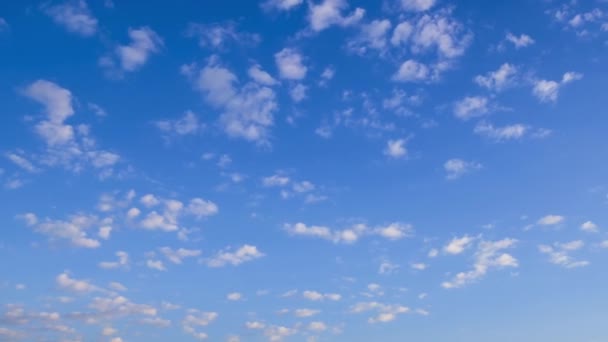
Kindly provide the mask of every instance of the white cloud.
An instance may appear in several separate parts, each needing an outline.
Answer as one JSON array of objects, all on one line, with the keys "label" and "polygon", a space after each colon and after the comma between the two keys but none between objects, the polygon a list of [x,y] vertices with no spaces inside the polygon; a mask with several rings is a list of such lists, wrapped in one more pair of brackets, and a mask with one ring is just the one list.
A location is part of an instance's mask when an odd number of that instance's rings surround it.
[{"label": "white cloud", "polygon": [[564,85],[583,78],[582,74],[574,72],[567,72],[562,76],[562,80],[558,82],[550,80],[538,80],[534,81],[533,88],[533,94],[542,102],[553,102],[557,101],[560,89]]},{"label": "white cloud", "polygon": [[148,207],[152,207],[157,205],[160,203],[159,199],[152,194],[146,194],[140,198],[140,202],[145,206]]},{"label": "white cloud", "polygon": [[307,88],[305,85],[301,84],[296,84],[290,91],[290,95],[293,101],[297,103],[302,101],[303,100],[307,97],[306,92],[307,92]]},{"label": "white cloud", "polygon": [[219,314],[215,312],[203,312],[196,310],[191,309],[184,319],[182,321],[182,327],[185,332],[189,334],[193,337],[198,340],[205,340],[209,337],[206,333],[197,331],[197,328],[206,327],[218,318]]},{"label": "white cloud", "polygon": [[381,20],[374,20],[367,24],[361,25],[359,35],[352,40],[348,42],[348,49],[355,53],[364,55],[369,49],[379,51],[382,55],[385,51],[387,46],[387,37],[392,25],[388,19]]},{"label": "white cloud", "polygon": [[502,253],[502,250],[514,247],[517,240],[507,238],[495,241],[481,241],[478,246],[475,256],[475,262],[471,270],[466,272],[461,272],[455,275],[451,281],[442,282],[442,287],[447,289],[458,288],[472,283],[485,276],[488,271],[495,268],[500,269],[508,267],[515,268],[519,266],[518,261],[511,255],[506,253]]},{"label": "white cloud", "polygon": [[87,233],[88,230],[102,223],[96,216],[80,214],[70,216],[69,220],[65,221],[61,220],[52,220],[48,218],[41,222],[39,222],[26,214],[24,218],[28,224],[33,227],[36,231],[47,236],[52,240],[62,239],[69,240],[73,246],[85,248],[96,248],[100,246],[100,242],[98,240],[90,238]]},{"label": "white cloud", "polygon": [[9,160],[21,168],[31,173],[34,173],[39,171],[37,167],[32,164],[32,162],[25,157],[21,155],[15,153],[7,152],[5,155]]},{"label": "white cloud", "polygon": [[100,268],[107,269],[111,269],[124,268],[128,267],[129,263],[129,256],[127,252],[121,251],[119,251],[114,254],[118,257],[118,260],[113,262],[101,262],[98,264]]},{"label": "white cloud", "polygon": [[546,226],[549,225],[556,225],[561,223],[565,221],[565,217],[558,215],[547,215],[537,220],[537,224]]},{"label": "white cloud", "polygon": [[268,187],[279,187],[286,186],[290,181],[289,177],[277,174],[274,175],[270,176],[269,176],[262,179],[262,182],[263,186]]},{"label": "white cloud", "polygon": [[206,261],[206,262],[209,267],[223,267],[227,265],[237,266],[243,263],[255,260],[264,256],[263,252],[260,252],[256,246],[248,245],[243,245],[235,251],[232,251],[229,249],[218,252],[214,257]]},{"label": "white cloud", "polygon": [[111,175],[113,166],[119,161],[120,156],[114,153],[96,149],[96,142],[90,135],[90,127],[85,125],[72,126],[64,122],[75,113],[72,105],[73,97],[70,91],[52,82],[44,80],[37,80],[24,89],[23,94],[29,98],[43,105],[45,109],[46,117],[35,125],[36,132],[45,142],[47,146],[46,155],[39,157],[41,164],[53,166],[60,165],[75,172],[81,171],[84,164],[88,163],[97,169],[101,169],[101,175]]},{"label": "white cloud", "polygon": [[262,85],[269,86],[275,85],[278,84],[278,81],[272,77],[269,73],[261,69],[261,65],[255,64],[248,69],[248,74],[253,80]]},{"label": "white cloud", "polygon": [[433,7],[435,5],[437,0],[401,0],[401,5],[403,9],[408,11],[419,12],[426,11]]},{"label": "white cloud", "polygon": [[233,301],[238,301],[242,299],[243,297],[242,293],[234,292],[233,293],[229,293],[226,297],[228,300]]},{"label": "white cloud", "polygon": [[320,313],[320,310],[308,309],[298,309],[294,310],[294,315],[297,317],[302,318],[311,317],[316,315]]},{"label": "white cloud", "polygon": [[293,9],[297,7],[303,3],[303,0],[265,0],[267,1],[263,2],[261,6],[266,10],[275,10],[288,11]]},{"label": "white cloud", "polygon": [[435,248],[434,248],[430,250],[429,251],[427,255],[429,258],[434,258],[438,256],[439,254],[439,250]]},{"label": "white cloud", "polygon": [[54,22],[62,26],[70,32],[86,37],[95,35],[98,29],[98,21],[91,13],[85,0],[76,0],[72,1],[67,1],[61,4],[50,6],[43,6],[44,12],[52,18]]},{"label": "white cloud", "polygon": [[518,49],[532,45],[536,42],[536,41],[529,36],[525,34],[521,34],[520,36],[516,36],[513,34],[509,32],[506,36],[506,40],[514,45],[516,49]]},{"label": "white cloud", "polygon": [[379,323],[385,323],[390,322],[396,319],[399,314],[404,314],[410,312],[409,308],[401,305],[393,304],[385,304],[377,302],[359,302],[352,306],[349,311],[356,314],[363,313],[371,311],[375,311],[377,315],[368,318],[368,323],[372,324]]},{"label": "white cloud", "polygon": [[122,76],[122,72],[132,72],[137,70],[144,66],[153,54],[159,53],[164,44],[162,38],[154,31],[148,27],[142,27],[138,28],[129,28],[128,33],[131,42],[126,45],[118,45],[114,50],[114,56],[110,55],[106,55],[99,60],[100,66],[107,68],[110,75],[118,77]]},{"label": "white cloud", "polygon": [[460,254],[469,247],[476,238],[466,235],[459,238],[453,238],[443,249],[446,253],[454,255]]},{"label": "white cloud", "polygon": [[187,208],[188,212],[198,218],[216,215],[219,211],[218,206],[214,203],[210,201],[199,198],[192,198]]},{"label": "white cloud", "polygon": [[308,330],[315,332],[322,332],[327,330],[328,329],[327,325],[323,322],[319,321],[314,321],[308,324]]},{"label": "white cloud", "polygon": [[599,232],[599,228],[598,227],[594,222],[590,221],[587,221],[582,224],[581,223],[580,229],[583,231],[593,233]]},{"label": "white cloud", "polygon": [[312,301],[322,301],[324,300],[337,301],[341,300],[342,296],[340,294],[332,293],[322,293],[315,291],[305,290],[302,294],[305,299]]},{"label": "white cloud", "polygon": [[200,123],[198,118],[196,114],[189,110],[184,113],[183,117],[173,120],[163,120],[154,122],[158,129],[167,134],[184,135],[190,135],[198,133],[204,126],[204,124]]},{"label": "white cloud", "polygon": [[347,15],[343,15],[342,12],[347,9],[349,6],[346,0],[323,0],[319,3],[310,2],[309,9],[308,19],[311,29],[316,32],[319,32],[335,25],[345,27],[355,24],[361,20],[365,14],[365,10],[361,8],[356,8],[354,11]]},{"label": "white cloud", "polygon": [[297,334],[297,329],[285,327],[286,326],[270,326],[264,330],[264,334],[270,342],[278,342],[283,341],[287,337]]},{"label": "white cloud", "polygon": [[474,78],[474,81],[479,85],[493,91],[500,91],[514,84],[518,69],[514,66],[508,63],[505,63],[500,66],[498,70],[491,72],[487,73],[485,76],[479,75]]},{"label": "white cloud", "polygon": [[265,328],[265,324],[261,322],[257,321],[249,321],[244,325],[249,329],[256,330],[263,329]]},{"label": "white cloud", "polygon": [[394,45],[398,45],[407,44],[413,53],[420,54],[430,51],[436,51],[439,60],[446,61],[463,55],[472,40],[472,34],[465,30],[462,24],[452,18],[450,10],[443,10],[431,15],[424,15],[410,21],[405,21],[396,26],[390,42]]},{"label": "white cloud", "polygon": [[64,290],[77,293],[86,293],[100,290],[88,281],[84,280],[79,280],[72,278],[66,272],[59,274],[56,278],[56,282],[59,287]]},{"label": "white cloud", "polygon": [[280,76],[285,79],[292,80],[301,80],[305,78],[308,69],[303,63],[303,58],[301,54],[295,50],[290,48],[285,48],[274,55],[276,64],[279,71]]},{"label": "white cloud", "polygon": [[225,23],[219,23],[205,24],[191,23],[186,31],[188,36],[197,38],[200,46],[204,48],[218,49],[220,50],[226,47],[230,41],[242,45],[249,46],[253,46],[257,44],[261,41],[261,37],[257,34],[238,31],[234,22],[227,22]]},{"label": "white cloud", "polygon": [[222,110],[219,120],[221,126],[229,136],[241,138],[263,144],[268,143],[269,130],[274,120],[273,114],[278,108],[274,91],[270,88],[251,81],[243,86],[237,87],[238,79],[229,69],[219,66],[213,57],[208,64],[199,70],[194,66],[183,67],[183,72],[193,80],[196,88],[205,96],[207,102],[214,107]]},{"label": "white cloud", "polygon": [[160,271],[165,271],[167,270],[162,261],[158,260],[147,260],[146,263],[146,265],[148,268]]},{"label": "white cloud", "polygon": [[461,159],[450,159],[444,163],[444,168],[446,172],[446,178],[449,180],[453,180],[461,177],[466,174],[482,168],[482,164],[472,161],[465,161]]},{"label": "white cloud", "polygon": [[338,244],[342,243],[347,244],[355,243],[361,237],[367,235],[379,236],[389,240],[397,240],[408,237],[413,236],[413,228],[411,225],[397,222],[384,226],[379,226],[374,228],[370,228],[362,224],[356,224],[349,228],[341,230],[333,230],[324,226],[309,226],[303,223],[288,224],[284,224],[284,229],[289,235],[296,236],[300,236],[318,238]]},{"label": "white cloud", "polygon": [[393,76],[393,80],[403,82],[423,82],[428,80],[431,76],[431,70],[424,64],[418,62],[414,60],[410,59],[402,63],[397,73]]},{"label": "white cloud", "polygon": [[546,245],[539,245],[539,251],[543,254],[549,255],[549,261],[554,264],[567,268],[575,268],[588,266],[590,263],[587,261],[582,260],[580,261],[575,259],[568,253],[574,251],[581,249],[584,245],[583,241],[579,240],[575,240],[567,243],[556,243],[552,246]]},{"label": "white cloud", "polygon": [[171,262],[175,264],[181,264],[185,258],[191,258],[199,256],[203,253],[199,250],[193,250],[189,249],[181,248],[174,250],[169,247],[162,247],[158,250]]},{"label": "white cloud", "polygon": [[405,146],[406,140],[404,139],[398,139],[396,140],[389,140],[386,147],[384,151],[384,154],[392,158],[401,158],[406,156],[407,154],[407,149]]},{"label": "white cloud", "polygon": [[456,117],[462,120],[468,120],[473,118],[482,116],[486,114],[490,111],[489,106],[489,99],[485,97],[481,96],[473,96],[471,97],[466,97],[461,100],[457,101],[454,105],[454,113]]},{"label": "white cloud", "polygon": [[515,140],[522,138],[527,132],[529,128],[522,124],[516,124],[499,127],[496,127],[490,123],[482,121],[476,125],[474,129],[474,133],[487,137],[496,141]]},{"label": "white cloud", "polygon": [[421,271],[426,269],[427,267],[428,269],[428,265],[424,263],[414,263],[410,265],[412,269],[419,270]]}]

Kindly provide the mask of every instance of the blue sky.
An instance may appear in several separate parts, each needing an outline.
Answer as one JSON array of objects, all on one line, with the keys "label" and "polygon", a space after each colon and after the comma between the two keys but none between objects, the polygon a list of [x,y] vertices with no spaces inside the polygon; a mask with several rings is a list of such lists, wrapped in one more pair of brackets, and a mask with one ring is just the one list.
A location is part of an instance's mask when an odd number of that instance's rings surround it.
[{"label": "blue sky", "polygon": [[0,5],[0,225],[0,340],[5,341],[420,341],[604,341],[608,339],[605,260],[608,256],[607,118],[608,4],[599,0],[580,1],[312,0],[134,2],[118,0],[78,0],[70,1],[7,1]]}]

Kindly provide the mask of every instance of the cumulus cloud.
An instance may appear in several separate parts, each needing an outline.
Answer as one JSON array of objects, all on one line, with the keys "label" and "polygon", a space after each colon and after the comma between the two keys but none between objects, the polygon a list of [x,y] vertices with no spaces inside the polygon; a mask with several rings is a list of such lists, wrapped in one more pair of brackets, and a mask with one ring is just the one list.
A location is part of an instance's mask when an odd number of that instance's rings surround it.
[{"label": "cumulus cloud", "polygon": [[349,311],[354,314],[358,314],[373,311],[377,313],[375,315],[368,318],[368,323],[372,324],[379,323],[385,323],[393,321],[397,318],[398,315],[407,313],[411,311],[408,307],[396,304],[386,304],[373,301],[375,302],[360,302],[352,305]]},{"label": "cumulus cloud", "polygon": [[473,118],[483,116],[487,114],[490,110],[490,102],[487,97],[479,96],[468,96],[458,101],[454,105],[454,115],[458,118],[465,121]]},{"label": "cumulus cloud", "polygon": [[160,247],[159,250],[163,256],[173,264],[181,264],[185,258],[191,258],[199,256],[203,253],[199,250],[194,250],[182,248],[176,249],[175,250],[169,247]]},{"label": "cumulus cloud", "polygon": [[393,80],[403,82],[423,82],[428,80],[431,76],[431,70],[426,65],[415,60],[410,59],[402,63],[397,73],[393,76]]},{"label": "cumulus cloud", "polygon": [[386,147],[384,151],[384,154],[392,158],[401,158],[406,156],[407,154],[407,149],[405,145],[406,141],[405,139],[398,139],[396,140],[389,140]]},{"label": "cumulus cloud", "polygon": [[591,221],[587,221],[582,224],[581,224],[580,228],[581,230],[586,232],[595,233],[599,232],[599,230],[598,225]]},{"label": "cumulus cloud", "polygon": [[459,238],[453,238],[443,249],[446,253],[454,255],[460,254],[466,250],[476,238],[466,235]]},{"label": "cumulus cloud", "polygon": [[323,0],[319,3],[310,2],[309,6],[308,21],[312,30],[316,32],[322,31],[332,26],[337,26],[346,27],[357,23],[365,16],[365,10],[361,8],[357,8],[349,14],[343,14],[344,11],[348,9],[349,6],[346,0]]},{"label": "cumulus cloud", "polygon": [[384,54],[388,45],[388,34],[392,26],[391,22],[387,19],[381,20],[374,20],[369,23],[361,25],[359,34],[353,39],[348,42],[347,46],[350,51],[362,55],[366,54],[370,50],[378,51],[380,54]]},{"label": "cumulus cloud", "polygon": [[496,141],[515,140],[523,138],[526,133],[528,132],[529,128],[528,126],[521,124],[516,124],[499,127],[497,127],[490,123],[482,121],[475,126],[474,131],[475,134],[481,135]]},{"label": "cumulus cloud", "polygon": [[191,135],[195,134],[199,132],[204,128],[204,124],[200,123],[198,118],[196,114],[188,109],[181,118],[176,119],[172,120],[162,120],[155,122],[156,127],[165,134],[170,135],[184,136],[185,135]]},{"label": "cumulus cloud", "polygon": [[150,28],[145,26],[137,28],[128,28],[128,35],[131,41],[125,45],[117,45],[112,54],[102,57],[99,61],[100,66],[107,68],[109,76],[117,77],[121,77],[124,72],[133,72],[143,67],[148,61],[152,55],[160,52],[164,45],[163,39],[154,31]]},{"label": "cumulus cloud", "polygon": [[510,86],[514,84],[518,69],[514,66],[508,63],[505,63],[500,66],[498,70],[490,72],[485,75],[479,75],[474,78],[475,83],[490,90],[495,91],[501,91]]},{"label": "cumulus cloud", "polygon": [[74,33],[84,37],[89,37],[95,35],[98,29],[98,21],[91,13],[85,0],[75,0],[73,1],[67,1],[63,3],[50,6],[43,6],[43,10],[47,15],[51,17],[54,22],[62,26],[71,33]]},{"label": "cumulus cloud", "polygon": [[280,76],[285,79],[292,80],[301,80],[305,78],[308,69],[303,63],[303,58],[301,54],[297,51],[293,49],[289,48],[285,48],[280,51],[274,55],[276,64],[279,71]]},{"label": "cumulus cloud", "polygon": [[567,72],[562,76],[562,80],[559,82],[551,80],[545,80],[541,79],[533,81],[533,95],[537,97],[541,102],[554,102],[558,100],[559,92],[563,86],[577,80],[581,80],[584,76],[580,73],[574,72]]},{"label": "cumulus cloud", "polygon": [[446,179],[451,180],[457,179],[468,173],[481,169],[482,165],[480,163],[472,161],[467,161],[460,159],[455,158],[449,160],[444,163],[444,169],[446,172]]},{"label": "cumulus cloud", "polygon": [[243,263],[255,260],[264,256],[264,253],[258,250],[257,246],[248,245],[244,245],[239,248],[235,250],[229,248],[219,252],[211,258],[205,261],[209,267],[223,267],[228,265],[237,266]]},{"label": "cumulus cloud", "polygon": [[342,296],[340,294],[332,293],[321,293],[316,291],[306,290],[307,291],[303,291],[302,296],[306,299],[312,301],[322,301],[324,300],[337,301],[341,300]]},{"label": "cumulus cloud", "polygon": [[269,73],[263,70],[260,65],[256,64],[251,66],[248,70],[248,75],[256,82],[262,85],[269,86],[275,85],[278,84],[278,81],[272,77]]},{"label": "cumulus cloud", "polygon": [[517,268],[519,264],[516,258],[509,254],[501,251],[506,249],[513,248],[518,240],[508,238],[495,241],[481,241],[478,245],[475,254],[475,261],[471,271],[457,273],[452,279],[441,284],[443,288],[449,289],[462,287],[474,282],[485,276],[487,272],[493,269],[513,268]]},{"label": "cumulus cloud", "polygon": [[118,259],[117,261],[107,262],[101,262],[98,264],[100,268],[107,269],[127,268],[129,264],[129,256],[127,252],[121,251],[119,251],[115,253],[115,254]]},{"label": "cumulus cloud", "polygon": [[37,219],[34,214],[29,213],[22,216],[28,225],[37,232],[42,234],[48,236],[51,241],[58,240],[68,240],[74,247],[89,248],[96,248],[100,246],[100,242],[92,238],[88,235],[88,231],[97,226],[104,225],[104,220],[100,220],[95,216],[91,215],[79,214],[70,216],[68,220],[54,220],[47,218],[41,221]]},{"label": "cumulus cloud", "polygon": [[120,155],[111,152],[97,149],[95,140],[90,135],[90,128],[86,125],[73,126],[65,122],[75,114],[72,103],[73,99],[72,92],[48,80],[37,80],[26,87],[23,91],[23,95],[43,105],[46,117],[38,122],[35,127],[36,132],[44,141],[47,147],[44,155],[39,157],[41,164],[52,166],[62,166],[77,173],[86,165],[90,165],[99,170],[101,175],[106,176],[112,174],[114,165],[120,160]]},{"label": "cumulus cloud", "polygon": [[240,138],[262,144],[268,144],[270,129],[274,122],[274,113],[278,108],[275,92],[267,86],[254,82],[250,82],[239,86],[237,77],[228,69],[218,64],[217,60],[212,58],[207,65],[199,69],[195,65],[183,66],[181,71],[194,82],[195,88],[203,94],[206,100],[212,107],[221,110],[219,122],[225,133],[232,137]]},{"label": "cumulus cloud", "polygon": [[551,214],[540,218],[537,222],[537,224],[545,226],[556,225],[561,223],[564,222],[565,218],[564,216]]},{"label": "cumulus cloud", "polygon": [[270,10],[289,11],[299,6],[303,3],[303,0],[267,0],[261,4],[262,8],[266,10]]},{"label": "cumulus cloud", "polygon": [[357,224],[342,230],[333,230],[324,226],[307,225],[301,222],[293,224],[284,224],[285,231],[290,235],[323,239],[338,244],[350,244],[354,243],[364,236],[379,236],[388,240],[397,240],[412,236],[414,231],[412,225],[397,222],[389,224],[385,226],[369,227],[363,224]]},{"label": "cumulus cloud", "polygon": [[565,243],[554,243],[552,246],[548,245],[539,245],[538,248],[541,253],[549,256],[549,261],[554,264],[561,266],[565,268],[575,268],[588,266],[591,262],[583,260],[578,260],[572,257],[570,253],[578,250],[584,247],[584,242],[580,240],[575,240]]},{"label": "cumulus cloud", "polygon": [[519,35],[521,36],[517,36],[509,32],[506,36],[506,40],[514,45],[516,49],[518,49],[526,47],[534,44],[535,40],[530,37],[531,36],[524,34]]}]

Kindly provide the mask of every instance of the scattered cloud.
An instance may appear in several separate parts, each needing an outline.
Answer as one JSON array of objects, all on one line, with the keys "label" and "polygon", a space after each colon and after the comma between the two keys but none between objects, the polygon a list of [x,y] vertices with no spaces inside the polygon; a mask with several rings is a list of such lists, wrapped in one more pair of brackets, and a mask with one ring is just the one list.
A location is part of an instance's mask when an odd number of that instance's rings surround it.
[{"label": "scattered cloud", "polygon": [[89,37],[95,35],[98,30],[98,21],[91,13],[85,0],[75,0],[71,1],[65,1],[64,3],[48,6],[42,6],[43,11],[57,24],[64,27],[68,31],[84,37]]},{"label": "scattered cloud", "polygon": [[569,253],[576,251],[584,247],[584,242],[580,240],[575,240],[567,243],[554,243],[553,246],[547,245],[539,245],[538,249],[541,253],[549,256],[549,261],[554,264],[570,269],[571,268],[575,268],[588,266],[590,263],[584,260],[577,260],[572,257]]},{"label": "scattered cloud", "polygon": [[455,159],[448,160],[444,164],[444,169],[446,172],[446,179],[451,180],[458,179],[464,175],[480,169],[483,167],[480,163],[472,161],[467,161],[460,159]]}]

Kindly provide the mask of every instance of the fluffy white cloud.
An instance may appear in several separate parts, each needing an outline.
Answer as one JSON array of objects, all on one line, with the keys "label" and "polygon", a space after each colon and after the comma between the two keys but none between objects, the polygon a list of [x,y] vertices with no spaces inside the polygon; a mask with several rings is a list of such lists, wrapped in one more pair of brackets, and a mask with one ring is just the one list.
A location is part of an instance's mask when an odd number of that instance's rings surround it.
[{"label": "fluffy white cloud", "polygon": [[406,156],[407,154],[407,149],[405,146],[406,140],[404,139],[398,139],[396,140],[389,140],[386,147],[384,151],[384,154],[392,158],[401,158]]},{"label": "fluffy white cloud", "polygon": [[431,76],[431,70],[424,64],[418,62],[414,60],[410,59],[402,63],[397,73],[393,76],[393,80],[403,82],[423,82],[428,80]]},{"label": "fluffy white cloud", "polygon": [[554,264],[567,268],[575,268],[588,266],[590,263],[584,260],[577,260],[570,256],[569,253],[580,249],[584,246],[584,242],[580,240],[576,240],[566,243],[556,243],[552,246],[546,245],[539,245],[539,251],[543,254],[549,255],[549,261]]},{"label": "fluffy white cloud", "polygon": [[388,43],[387,36],[392,26],[391,22],[387,19],[382,20],[374,20],[367,24],[361,25],[359,35],[348,43],[348,49],[355,53],[363,55],[370,50],[374,50],[379,51],[382,55],[385,51]]},{"label": "fluffy white cloud", "polygon": [[155,124],[159,130],[166,134],[185,135],[190,135],[198,133],[204,126],[204,124],[200,123],[198,118],[196,114],[189,110],[184,113],[183,117],[173,120],[163,120],[155,122]]},{"label": "fluffy white cloud", "polygon": [[229,293],[226,297],[228,300],[233,301],[238,301],[242,299],[243,297],[242,293],[234,292],[233,293]]},{"label": "fluffy white cloud", "polygon": [[269,73],[263,70],[262,70],[260,65],[257,64],[252,66],[248,69],[248,75],[256,82],[262,85],[270,86],[278,84],[278,81],[272,77]]},{"label": "fluffy white cloud", "polygon": [[52,82],[44,80],[37,80],[23,90],[23,95],[43,105],[45,109],[46,117],[35,125],[36,132],[45,142],[47,146],[46,155],[39,157],[42,164],[53,166],[60,165],[75,172],[81,171],[84,164],[89,164],[102,171],[101,175],[111,175],[113,166],[119,161],[120,156],[114,153],[97,149],[95,140],[90,135],[90,127],[85,125],[72,126],[64,122],[75,113],[72,104],[73,96],[70,91]]},{"label": "fluffy white cloud", "polygon": [[348,9],[349,6],[346,0],[323,0],[319,3],[315,3],[311,2],[309,5],[309,11],[308,18],[311,29],[316,32],[319,32],[335,25],[344,27],[352,25],[360,21],[365,14],[365,10],[361,8],[356,8],[354,11],[347,15],[343,15],[344,10]]},{"label": "fluffy white cloud", "polygon": [[255,260],[264,256],[264,254],[258,250],[257,246],[248,245],[244,245],[234,251],[229,249],[218,252],[215,256],[208,260],[206,262],[209,267],[223,267],[227,265],[237,266],[243,263]]},{"label": "fluffy white cloud", "polygon": [[332,293],[322,293],[315,291],[305,290],[302,294],[303,297],[308,300],[313,301],[320,301],[324,300],[337,301],[341,300],[342,296],[340,294]]},{"label": "fluffy white cloud", "polygon": [[62,26],[70,32],[86,37],[93,36],[98,31],[98,21],[91,13],[85,0],[76,0],[72,1],[67,1],[61,4],[49,6],[43,6],[44,12],[52,18],[54,22]]},{"label": "fluffy white cloud", "polygon": [[56,240],[69,240],[73,246],[85,248],[96,248],[100,246],[100,242],[88,236],[87,231],[96,226],[103,224],[103,220],[99,220],[96,216],[80,214],[70,216],[68,220],[52,220],[48,218],[41,222],[32,214],[27,214],[22,216],[28,225],[34,228],[35,231],[48,236],[51,241]]},{"label": "fluffy white cloud", "polygon": [[536,41],[529,36],[525,34],[521,34],[520,36],[517,36],[509,32],[506,36],[506,40],[514,45],[516,49],[518,49],[532,45],[536,42]]},{"label": "fluffy white cloud", "polygon": [[472,161],[467,161],[460,159],[450,159],[444,163],[444,168],[446,172],[446,179],[453,180],[459,178],[466,174],[482,168],[482,164]]},{"label": "fluffy white cloud", "polygon": [[112,54],[106,55],[99,60],[100,65],[108,70],[109,75],[115,77],[121,77],[124,72],[132,72],[137,70],[144,66],[152,55],[160,52],[164,44],[162,38],[154,31],[148,27],[142,27],[138,28],[129,28],[128,33],[130,39],[130,43],[125,45],[117,45]]},{"label": "fluffy white cloud", "polygon": [[436,51],[439,60],[447,60],[462,56],[470,44],[472,38],[472,34],[465,30],[461,23],[453,19],[449,10],[443,10],[431,15],[429,14],[421,16],[409,21],[404,21],[396,26],[391,39],[392,45],[398,45],[407,44],[412,52],[416,54],[426,53],[430,51]]},{"label": "fluffy white cloud", "polygon": [[508,267],[515,268],[519,266],[518,261],[512,255],[501,252],[505,249],[513,248],[517,240],[508,238],[495,241],[481,241],[478,246],[475,255],[475,262],[471,270],[466,272],[461,272],[457,274],[451,280],[442,283],[443,288],[449,289],[462,287],[478,280],[486,275],[489,270],[494,269],[500,269]]},{"label": "fluffy white cloud", "polygon": [[435,4],[437,0],[401,0],[401,5],[404,10],[417,12],[426,11],[433,7]]},{"label": "fluffy white cloud", "polygon": [[485,75],[479,75],[474,78],[474,81],[479,85],[488,89],[495,91],[500,91],[512,85],[515,81],[515,77],[518,71],[517,67],[514,66],[508,63],[505,63],[500,66],[498,70],[490,72]]},{"label": "fluffy white cloud", "polygon": [[285,79],[292,80],[301,80],[305,78],[308,69],[303,63],[303,58],[301,54],[295,50],[290,48],[285,48],[274,55],[276,64],[279,71],[280,76]]},{"label": "fluffy white cloud", "polygon": [[369,318],[367,322],[371,324],[378,323],[385,323],[390,322],[396,319],[399,314],[404,314],[410,312],[409,308],[405,306],[394,304],[387,304],[376,302],[360,302],[350,307],[350,312],[356,314],[363,313],[371,311],[375,311],[376,315]]},{"label": "fluffy white cloud", "polygon": [[203,312],[196,310],[189,310],[188,314],[182,321],[182,327],[185,332],[189,334],[193,337],[198,340],[205,340],[209,337],[206,333],[197,331],[197,329],[202,327],[206,327],[214,321],[216,320],[219,314],[215,312]]},{"label": "fluffy white cloud", "polygon": [[270,88],[255,82],[251,82],[238,87],[238,78],[229,70],[219,65],[214,57],[207,65],[199,70],[192,65],[182,67],[182,72],[193,80],[196,88],[204,95],[207,102],[212,106],[222,111],[218,121],[228,136],[241,138],[263,144],[268,143],[269,131],[274,121],[273,113],[277,110],[278,106],[276,100],[275,92]]},{"label": "fluffy white cloud", "polygon": [[175,250],[169,247],[162,247],[158,250],[171,262],[175,264],[181,264],[184,258],[190,258],[200,256],[202,252],[199,250],[194,250],[182,248],[176,249]]},{"label": "fluffy white cloud", "polygon": [[443,249],[446,253],[454,255],[460,254],[465,251],[464,250],[468,248],[475,239],[474,237],[471,237],[467,235],[464,236],[459,238],[453,238]]},{"label": "fluffy white cloud", "polygon": [[210,201],[198,198],[191,199],[187,208],[188,212],[198,218],[200,218],[215,215],[219,212],[218,206],[214,203]]},{"label": "fluffy white cloud", "polygon": [[560,82],[549,80],[542,80],[542,79],[534,81],[533,90],[533,94],[542,102],[553,102],[557,101],[557,100],[561,87],[565,85],[574,81],[582,79],[583,75],[579,73],[573,72],[567,72],[562,76],[562,80]]},{"label": "fluffy white cloud", "polygon": [[100,289],[88,281],[84,280],[79,280],[72,278],[65,272],[60,274],[56,278],[56,282],[59,287],[64,290],[76,293],[86,293],[96,291]]},{"label": "fluffy white cloud", "polygon": [[302,101],[303,100],[307,97],[306,93],[308,88],[305,85],[301,84],[296,84],[290,91],[290,95],[293,101],[297,103]]},{"label": "fluffy white cloud", "polygon": [[146,261],[146,266],[151,269],[153,269],[159,271],[165,271],[167,270],[162,261],[158,260],[151,260],[151,259]]},{"label": "fluffy white cloud", "polygon": [[598,227],[594,222],[590,221],[587,221],[582,224],[581,223],[580,229],[583,231],[593,233],[599,232],[599,228]]},{"label": "fluffy white cloud", "polygon": [[565,219],[566,218],[560,215],[547,215],[537,220],[537,224],[546,226],[551,225],[555,225],[564,222]]},{"label": "fluffy white cloud", "polygon": [[522,124],[516,124],[499,127],[496,127],[490,123],[482,121],[476,125],[474,129],[474,133],[487,137],[496,141],[515,140],[522,138],[527,132],[529,128]]},{"label": "fluffy white cloud", "polygon": [[268,187],[279,187],[286,186],[290,181],[289,177],[277,174],[274,175],[262,178],[262,182],[263,186]]},{"label": "fluffy white cloud", "polygon": [[457,101],[454,105],[454,113],[456,117],[462,120],[467,120],[485,115],[490,111],[489,106],[489,99],[485,97],[481,96],[469,96]]},{"label": "fluffy white cloud", "polygon": [[356,224],[349,228],[341,230],[333,230],[324,226],[309,226],[303,223],[285,224],[284,229],[289,235],[296,236],[312,237],[327,240],[337,244],[341,243],[348,244],[354,243],[360,238],[367,235],[378,236],[390,240],[397,240],[412,236],[414,231],[412,225],[397,222],[384,226],[380,226],[373,228],[368,227],[362,224]]}]

